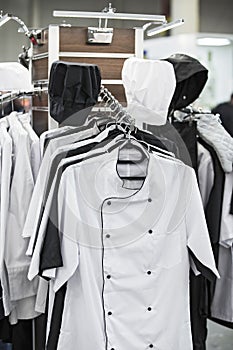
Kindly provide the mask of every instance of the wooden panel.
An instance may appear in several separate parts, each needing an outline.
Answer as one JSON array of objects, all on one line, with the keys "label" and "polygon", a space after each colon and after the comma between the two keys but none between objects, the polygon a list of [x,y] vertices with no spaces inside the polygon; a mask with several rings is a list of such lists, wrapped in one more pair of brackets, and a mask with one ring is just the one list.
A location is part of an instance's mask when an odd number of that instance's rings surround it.
[{"label": "wooden panel", "polygon": [[47,112],[39,111],[33,111],[33,116],[32,114],[33,122],[33,128],[39,137],[44,131],[48,130],[48,114]]},{"label": "wooden panel", "polygon": [[125,93],[124,86],[119,84],[120,85],[116,85],[104,84],[104,85],[118,101],[124,106],[126,106],[126,98]]},{"label": "wooden panel", "polygon": [[48,94],[44,93],[39,94],[41,95],[33,96],[33,100],[32,102],[33,106],[40,107],[44,107],[48,106]]},{"label": "wooden panel", "polygon": [[48,79],[48,58],[43,58],[41,59],[33,60],[32,67],[32,79],[33,81],[40,80],[44,80]]},{"label": "wooden panel", "polygon": [[44,29],[43,28],[41,35],[41,42],[43,42],[43,44],[37,46],[33,46],[33,55],[41,54],[44,53],[48,52],[48,28]]},{"label": "wooden panel", "polygon": [[60,60],[64,61],[73,62],[84,63],[91,64],[95,64],[100,68],[101,74],[102,79],[121,79],[121,73],[124,61],[124,59],[112,58],[88,58],[68,57],[60,57]]},{"label": "wooden panel", "polygon": [[68,52],[88,52],[111,53],[135,53],[135,29],[122,29],[114,28],[113,39],[111,44],[87,44],[87,27],[72,27],[68,28],[64,27],[60,27],[60,47],[59,51]]}]

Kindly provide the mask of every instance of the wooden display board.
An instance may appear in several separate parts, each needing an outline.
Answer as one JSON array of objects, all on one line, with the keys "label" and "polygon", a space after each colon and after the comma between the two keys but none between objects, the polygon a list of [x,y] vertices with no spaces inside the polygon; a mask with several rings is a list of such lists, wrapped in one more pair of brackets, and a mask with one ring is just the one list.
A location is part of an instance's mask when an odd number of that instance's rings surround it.
[{"label": "wooden display board", "polygon": [[[101,72],[102,82],[121,103],[126,104],[124,89],[121,79],[121,72],[125,59],[134,56],[143,58],[143,28],[126,29],[114,28],[113,33],[113,39],[111,44],[88,44],[87,39],[88,27],[70,27],[59,25],[51,25],[43,30],[41,40],[43,44],[33,48],[32,67],[32,80],[34,85],[48,83],[51,64],[57,60],[95,64],[99,67]],[[33,124],[36,131],[40,133],[49,128],[57,127],[57,123],[48,115],[48,95],[41,95],[43,96],[33,98]]]}]

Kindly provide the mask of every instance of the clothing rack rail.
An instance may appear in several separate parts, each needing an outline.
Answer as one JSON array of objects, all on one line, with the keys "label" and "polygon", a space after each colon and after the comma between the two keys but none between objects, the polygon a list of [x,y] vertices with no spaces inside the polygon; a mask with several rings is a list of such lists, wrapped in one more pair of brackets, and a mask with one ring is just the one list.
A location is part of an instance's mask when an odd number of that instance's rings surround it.
[{"label": "clothing rack rail", "polygon": [[128,113],[120,103],[103,84],[101,87],[99,95],[100,99],[108,105],[111,111],[114,115],[116,120],[116,122],[124,122],[130,126],[130,129],[134,129],[135,125],[135,119],[131,117]]},{"label": "clothing rack rail", "polygon": [[0,104],[2,104],[5,102],[10,102],[18,98],[26,96],[30,96],[39,95],[43,92],[48,92],[48,88],[46,87],[47,88],[38,87],[40,88],[35,88],[29,91],[14,91],[5,93],[0,95]]}]

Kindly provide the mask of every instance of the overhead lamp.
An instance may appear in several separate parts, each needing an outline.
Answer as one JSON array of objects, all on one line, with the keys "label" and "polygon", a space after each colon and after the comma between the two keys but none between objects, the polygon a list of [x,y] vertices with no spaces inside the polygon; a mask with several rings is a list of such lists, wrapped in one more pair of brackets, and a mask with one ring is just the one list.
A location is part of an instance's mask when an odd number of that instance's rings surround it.
[{"label": "overhead lamp", "polygon": [[25,34],[30,40],[34,45],[37,45],[37,41],[35,36],[33,32],[29,30],[25,23],[19,18],[11,14],[5,13],[7,14],[3,15],[3,11],[1,9],[0,16],[0,27],[7,23],[8,21],[13,20],[15,21],[21,26],[22,30]]},{"label": "overhead lamp", "polygon": [[202,38],[198,38],[197,41],[197,45],[204,46],[226,46],[231,44],[231,43],[230,39],[226,38],[214,37],[204,37]]},{"label": "overhead lamp", "polygon": [[165,23],[155,28],[151,29],[147,31],[147,36],[153,36],[162,32],[166,31],[184,24],[184,19],[179,19],[173,22]]}]

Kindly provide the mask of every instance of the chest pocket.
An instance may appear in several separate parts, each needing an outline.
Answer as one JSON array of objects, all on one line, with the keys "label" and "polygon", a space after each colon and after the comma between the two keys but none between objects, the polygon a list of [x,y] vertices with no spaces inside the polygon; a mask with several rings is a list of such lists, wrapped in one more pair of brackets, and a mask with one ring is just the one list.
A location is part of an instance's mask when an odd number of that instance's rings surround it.
[{"label": "chest pocket", "polygon": [[167,269],[174,267],[180,263],[182,259],[182,247],[181,234],[179,231],[175,231],[175,232],[167,234],[159,235],[154,234],[153,247],[153,266],[154,268],[159,267]]}]

